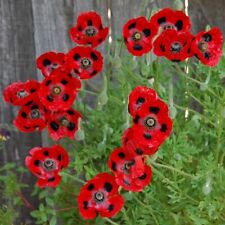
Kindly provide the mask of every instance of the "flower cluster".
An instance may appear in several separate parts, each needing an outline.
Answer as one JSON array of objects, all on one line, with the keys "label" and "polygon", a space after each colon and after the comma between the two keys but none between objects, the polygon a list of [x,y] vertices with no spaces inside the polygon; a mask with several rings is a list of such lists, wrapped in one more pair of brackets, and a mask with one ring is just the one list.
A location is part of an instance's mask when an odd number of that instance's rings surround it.
[{"label": "flower cluster", "polygon": [[217,65],[222,55],[222,47],[223,39],[222,34],[219,28],[215,27],[208,31],[202,31],[195,35],[191,34],[190,30],[191,28],[191,23],[189,17],[179,10],[175,11],[169,8],[165,8],[154,14],[149,21],[144,17],[133,18],[126,23],[123,28],[123,38],[129,52],[136,56],[140,56],[151,51],[152,47],[156,56],[163,56],[172,61],[179,62],[191,57],[196,56],[204,65],[213,66]]},{"label": "flower cluster", "polygon": [[81,80],[93,78],[95,76],[102,70],[103,64],[103,58],[100,52],[93,48],[95,47],[104,41],[108,33],[108,28],[103,28],[102,22],[100,16],[94,12],[87,12],[82,14],[78,17],[76,27],[72,27],[70,33],[72,41],[83,45],[81,46],[76,46],[67,53],[47,52],[38,57],[36,63],[38,68],[42,73],[45,78],[41,83],[35,80],[29,80],[25,82],[16,82],[6,87],[3,93],[5,101],[16,106],[20,106],[20,109],[16,118],[14,121],[14,125],[22,132],[32,132],[36,130],[42,131],[46,126],[52,139],[58,140],[66,136],[72,139],[74,138],[81,118],[81,114],[72,108],[72,106],[81,87]]},{"label": "flower cluster", "polygon": [[[79,112],[72,108],[77,95],[81,87],[81,80],[90,79],[96,76],[102,70],[103,64],[103,58],[100,52],[94,48],[105,40],[108,33],[108,27],[104,28],[100,16],[94,12],[85,12],[78,17],[76,25],[70,29],[71,39],[79,45],[68,51],[67,53],[47,52],[39,56],[36,61],[37,68],[39,69],[44,77],[43,81],[39,82],[35,80],[29,80],[25,82],[15,82],[4,89],[3,95],[6,102],[20,107],[18,114],[13,123],[20,131],[25,132],[41,131],[46,127],[51,138],[57,141],[65,137],[74,139],[77,131],[79,127],[79,123],[82,116]],[[26,156],[26,165],[33,174],[38,177],[37,185],[40,187],[54,187],[58,185],[61,177],[58,174],[62,168],[66,168],[69,162],[69,158],[66,151],[61,146],[54,146],[50,148],[42,148],[38,147],[34,148],[30,151],[30,156]],[[0,138],[5,138],[2,133]]]},{"label": "flower cluster", "polygon": [[95,218],[97,213],[104,217],[110,217],[116,214],[122,208],[124,201],[118,192],[118,186],[121,186],[125,190],[135,192],[140,192],[150,183],[152,175],[152,170],[146,163],[147,156],[155,153],[170,134],[172,129],[172,121],[169,116],[168,107],[157,95],[157,93],[152,89],[143,86],[139,86],[134,88],[129,97],[128,109],[133,119],[132,126],[125,131],[122,136],[122,147],[114,149],[109,157],[108,166],[114,176],[106,173],[99,174],[84,185],[80,192],[78,199],[78,203],[81,215],[87,219],[91,219]]}]

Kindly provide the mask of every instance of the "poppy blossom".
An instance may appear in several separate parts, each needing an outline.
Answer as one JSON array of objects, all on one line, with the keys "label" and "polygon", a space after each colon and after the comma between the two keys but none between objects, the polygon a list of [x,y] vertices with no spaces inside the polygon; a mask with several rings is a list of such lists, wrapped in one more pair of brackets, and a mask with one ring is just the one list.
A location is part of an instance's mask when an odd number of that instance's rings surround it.
[{"label": "poppy blossom", "polygon": [[36,61],[37,67],[37,68],[41,70],[42,74],[46,77],[50,75],[54,70],[58,68],[64,64],[64,60],[65,54],[63,53],[50,52],[46,52],[38,57]]},{"label": "poppy blossom", "polygon": [[93,12],[89,11],[91,12],[86,12],[82,13],[78,16],[76,25],[70,29],[70,34],[72,41],[73,41],[78,44],[83,45],[89,45],[93,47],[94,48],[100,44],[105,40],[107,36],[109,31],[109,27],[103,27],[102,23],[101,18],[96,12]]},{"label": "poppy blossom", "polygon": [[131,115],[134,115],[139,108],[146,102],[148,101],[155,100],[157,97],[157,93],[152,89],[145,86],[136,86],[132,91],[129,96],[128,110]]},{"label": "poppy blossom", "polygon": [[81,79],[88,79],[92,78],[98,74],[102,69],[103,65],[103,58],[100,52],[88,47],[77,46],[71,50],[67,53],[66,58],[66,62],[65,67],[70,69],[72,74],[76,77],[80,78]]},{"label": "poppy blossom", "polygon": [[134,154],[139,155],[151,155],[155,153],[158,149],[158,146],[150,147],[143,145],[143,143],[137,140],[139,139],[135,138],[135,133],[132,128],[129,128],[123,133],[122,138],[123,147],[130,151],[134,152]]},{"label": "poppy blossom", "polygon": [[67,168],[67,167],[69,163],[69,157],[65,149],[58,145],[55,145],[51,147],[36,147],[30,150],[29,153],[30,155],[26,157],[25,162],[25,163],[27,167],[38,179],[36,185],[40,187],[40,188],[49,187],[56,187],[59,183],[61,179],[61,177],[59,173],[63,168]]},{"label": "poppy blossom", "polygon": [[66,110],[70,108],[72,105],[76,97],[78,90],[81,86],[81,82],[77,79],[71,77],[73,76],[66,71],[62,71],[61,69],[58,69],[53,72],[51,76],[45,78],[43,82],[41,83],[40,88],[38,92],[40,100],[45,107],[49,110],[54,111]]},{"label": "poppy blossom", "polygon": [[48,111],[45,108],[41,103],[39,99],[37,93],[32,99],[27,101],[20,109],[16,118],[13,122],[16,127],[21,131],[24,132],[32,132],[36,130],[42,131],[46,126],[47,124],[47,115]]},{"label": "poppy blossom", "polygon": [[190,32],[178,32],[175,30],[166,30],[155,40],[154,45],[154,53],[158,56],[164,56],[170,60],[173,61],[177,62],[182,61],[189,57],[194,56],[191,52],[191,42],[193,38],[193,37]]},{"label": "poppy blossom", "polygon": [[190,19],[189,18],[183,11],[177,10],[173,10],[170,8],[164,8],[156,13],[151,17],[150,22],[154,24],[157,28],[158,30],[158,34],[165,30],[175,30],[179,32],[181,32],[190,31],[191,25]]},{"label": "poppy blossom", "polygon": [[222,55],[222,50],[223,38],[222,33],[219,28],[212,28],[212,29],[206,32],[207,31],[202,31],[197,34],[194,39],[192,43],[191,50],[194,55],[204,64],[210,66],[216,66],[218,63]]},{"label": "poppy blossom", "polygon": [[28,100],[33,98],[33,94],[39,90],[40,84],[38,81],[34,80],[29,80],[23,83],[22,81],[15,82],[6,87],[3,92],[3,95],[5,102],[13,104],[13,105],[20,106],[27,102]]},{"label": "poppy blossom", "polygon": [[122,186],[125,190],[132,191],[137,192],[135,191],[140,191],[148,184],[149,184],[151,177],[151,173],[144,177],[146,178],[144,182],[140,182],[140,181],[142,177],[146,172],[145,157],[142,156],[134,153],[134,152],[129,150],[125,148],[116,148],[111,154],[109,158],[108,165],[108,166],[114,174],[115,176],[116,183],[120,186]]},{"label": "poppy blossom", "polygon": [[107,173],[101,173],[96,176],[90,180],[81,188],[80,193],[77,200],[78,200],[79,211],[83,218],[88,219],[93,219],[99,214],[103,217],[111,217],[118,213],[124,205],[124,201],[122,197],[118,192],[118,185],[116,184],[114,176]]},{"label": "poppy blossom", "polygon": [[172,121],[169,116],[168,111],[168,107],[162,100],[158,99],[154,100],[156,101],[150,101],[142,106],[136,113],[136,114],[133,118],[133,127],[131,128],[133,131],[134,135],[133,135],[137,142],[141,143],[149,148],[158,148],[165,140],[170,134],[172,129]]},{"label": "poppy blossom", "polygon": [[78,129],[79,119],[81,119],[81,114],[73,109],[71,108],[66,111],[60,112],[56,112],[50,115],[48,119],[48,130],[50,135],[52,139],[56,140],[60,140],[62,138],[66,136],[72,139],[75,137],[76,132]]},{"label": "poppy blossom", "polygon": [[128,50],[130,53],[136,56],[140,56],[144,54],[149,52],[152,48],[152,39],[157,33],[157,28],[151,23],[149,23],[145,17],[137,17],[139,18],[134,18],[130,20],[124,25],[123,30],[123,37]]}]

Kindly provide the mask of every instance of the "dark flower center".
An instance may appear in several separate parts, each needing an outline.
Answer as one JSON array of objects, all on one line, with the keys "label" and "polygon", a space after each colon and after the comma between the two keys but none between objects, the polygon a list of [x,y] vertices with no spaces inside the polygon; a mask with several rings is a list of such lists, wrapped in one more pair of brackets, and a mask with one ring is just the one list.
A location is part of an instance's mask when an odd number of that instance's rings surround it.
[{"label": "dark flower center", "polygon": [[92,26],[88,26],[85,31],[85,35],[88,36],[94,36],[96,33],[96,29]]},{"label": "dark flower center", "polygon": [[201,41],[200,43],[199,41],[198,47],[200,51],[205,52],[208,50],[208,46],[207,42],[203,41]]},{"label": "dark flower center", "polygon": [[96,202],[98,203],[103,202],[105,197],[103,192],[96,192],[94,196]]},{"label": "dark flower center", "polygon": [[51,171],[55,169],[56,168],[56,164],[54,160],[50,159],[46,159],[43,164],[43,166],[47,171]]},{"label": "dark flower center", "polygon": [[181,51],[182,47],[180,43],[176,42],[172,44],[171,49],[172,52],[179,53]]},{"label": "dark flower center", "polygon": [[30,116],[33,120],[34,119],[40,118],[40,113],[39,109],[33,109],[32,111],[31,109]]},{"label": "dark flower center", "polygon": [[135,162],[133,159],[132,161],[126,162],[123,167],[123,171],[128,174],[130,173],[131,166],[132,167],[135,163]]},{"label": "dark flower center", "polygon": [[135,41],[139,41],[142,37],[141,33],[140,32],[136,32],[132,35],[132,39]]},{"label": "dark flower center", "polygon": [[62,91],[60,87],[56,86],[54,86],[51,91],[53,95],[59,95],[61,92]]},{"label": "dark flower center", "polygon": [[83,58],[81,61],[81,67],[84,69],[86,69],[90,67],[91,65],[91,61],[87,58]]},{"label": "dark flower center", "polygon": [[22,98],[26,97],[28,94],[25,90],[21,90],[17,92],[17,97]]},{"label": "dark flower center", "polygon": [[62,117],[60,121],[61,125],[66,126],[67,127],[69,123],[68,119],[66,117]]},{"label": "dark flower center", "polygon": [[165,25],[163,25],[163,30],[170,30],[175,29],[175,26],[172,24],[165,23]]},{"label": "dark flower center", "polygon": [[155,127],[156,123],[156,120],[154,118],[150,117],[146,118],[146,120],[144,121],[144,125],[148,128],[150,129],[154,127]]}]

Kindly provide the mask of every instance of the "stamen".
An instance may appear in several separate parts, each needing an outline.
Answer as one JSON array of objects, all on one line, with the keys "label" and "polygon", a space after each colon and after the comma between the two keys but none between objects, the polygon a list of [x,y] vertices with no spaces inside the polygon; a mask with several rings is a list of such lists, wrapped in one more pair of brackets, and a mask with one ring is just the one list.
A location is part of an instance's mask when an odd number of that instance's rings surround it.
[{"label": "stamen", "polygon": [[61,92],[62,91],[60,87],[56,86],[55,85],[52,89],[52,94],[55,95],[59,95]]},{"label": "stamen", "polygon": [[92,26],[88,26],[85,31],[85,35],[89,37],[92,36],[93,36],[97,33],[95,28]]},{"label": "stamen", "polygon": [[90,67],[92,63],[91,62],[88,58],[83,58],[81,61],[81,67],[84,69],[86,69]]},{"label": "stamen", "polygon": [[17,97],[22,98],[26,97],[28,94],[25,90],[21,90],[17,92]]},{"label": "stamen", "polygon": [[66,126],[67,127],[69,123],[68,119],[65,117],[63,117],[60,121],[61,125]]},{"label": "stamen", "polygon": [[50,171],[55,170],[56,166],[56,164],[54,160],[50,159],[46,159],[44,162],[43,167],[48,171]]},{"label": "stamen", "polygon": [[40,118],[40,113],[39,109],[33,109],[32,111],[31,109],[30,116],[32,119]]},{"label": "stamen", "polygon": [[148,128],[150,129],[154,127],[155,127],[156,123],[156,120],[154,118],[150,117],[149,117],[144,121],[144,125]]},{"label": "stamen", "polygon": [[181,51],[182,47],[180,43],[176,42],[172,44],[171,49],[172,52],[179,53]]},{"label": "stamen", "polygon": [[200,43],[199,41],[198,47],[200,51],[205,52],[208,50],[208,46],[207,42],[203,41],[201,41]]},{"label": "stamen", "polygon": [[139,41],[142,37],[141,33],[137,32],[135,32],[132,36],[133,40],[135,41]]},{"label": "stamen", "polygon": [[94,196],[96,202],[99,203],[104,201],[104,193],[102,192],[96,192]]}]

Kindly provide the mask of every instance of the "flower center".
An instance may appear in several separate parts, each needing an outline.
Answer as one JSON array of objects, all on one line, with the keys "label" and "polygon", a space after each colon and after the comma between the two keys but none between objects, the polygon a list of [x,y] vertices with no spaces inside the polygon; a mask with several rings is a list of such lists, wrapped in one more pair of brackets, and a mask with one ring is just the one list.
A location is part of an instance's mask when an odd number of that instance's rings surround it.
[{"label": "flower center", "polygon": [[87,58],[83,58],[81,61],[81,67],[84,69],[86,69],[90,67],[91,65],[91,61]]},{"label": "flower center", "polygon": [[133,160],[128,162],[127,162],[124,164],[123,171],[128,174],[130,173],[131,165],[132,167],[135,163],[135,161]]},{"label": "flower center", "polygon": [[22,98],[26,97],[28,94],[25,90],[21,90],[17,92],[17,97]]},{"label": "flower center", "polygon": [[33,109],[32,111],[31,109],[30,116],[33,120],[34,119],[40,118],[40,111],[37,109]]},{"label": "flower center", "polygon": [[85,35],[91,37],[89,36],[94,36],[96,33],[96,31],[94,27],[93,26],[89,26],[85,31]]},{"label": "flower center", "polygon": [[134,41],[139,41],[140,40],[142,36],[141,33],[137,32],[135,32],[132,36],[132,37]]},{"label": "flower center", "polygon": [[52,94],[55,95],[59,95],[61,92],[62,91],[60,87],[56,86],[55,85],[52,89]]},{"label": "flower center", "polygon": [[96,192],[94,196],[96,202],[99,203],[104,201],[104,196],[103,192]]},{"label": "flower center", "polygon": [[179,53],[181,51],[182,47],[180,43],[176,42],[172,44],[171,49],[172,52]]},{"label": "flower center", "polygon": [[56,164],[54,160],[50,159],[46,159],[43,164],[44,168],[48,171],[50,171],[55,170],[56,166]]},{"label": "flower center", "polygon": [[62,125],[67,127],[69,123],[68,119],[65,117],[63,117],[63,119],[62,117],[60,121],[61,125]]},{"label": "flower center", "polygon": [[208,50],[208,45],[205,41],[201,41],[200,43],[199,41],[198,47],[200,51],[205,52]]},{"label": "flower center", "polygon": [[174,25],[172,24],[167,24],[167,23],[163,26],[163,30],[170,30],[175,29]]},{"label": "flower center", "polygon": [[146,127],[150,129],[154,127],[156,124],[156,120],[154,118],[150,117],[149,117],[144,121],[146,122],[144,122]]}]

